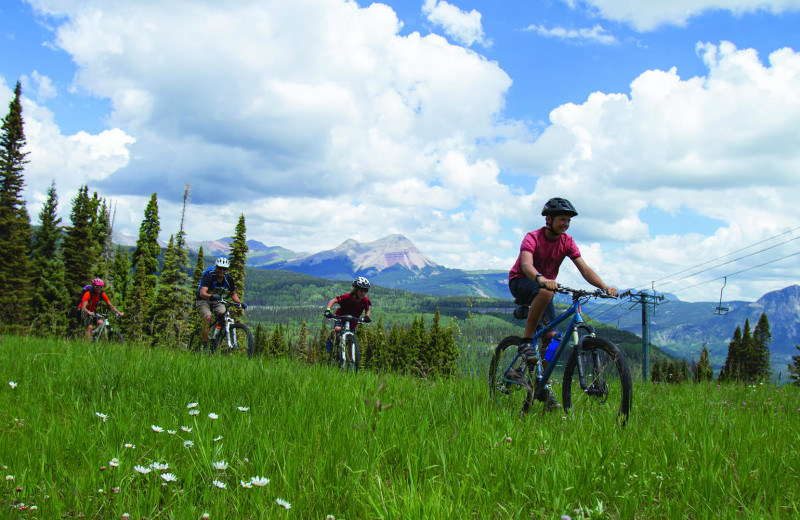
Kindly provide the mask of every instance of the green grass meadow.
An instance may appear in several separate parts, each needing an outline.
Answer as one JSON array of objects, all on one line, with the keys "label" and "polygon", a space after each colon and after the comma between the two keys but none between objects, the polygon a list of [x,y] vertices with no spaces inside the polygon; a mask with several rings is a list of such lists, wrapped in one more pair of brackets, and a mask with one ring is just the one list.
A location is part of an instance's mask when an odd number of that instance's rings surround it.
[{"label": "green grass meadow", "polygon": [[[431,381],[371,372],[345,373],[320,365],[308,366],[296,360],[271,360],[195,355],[175,350],[5,336],[0,337],[0,518],[124,518],[224,519],[237,518],[360,519],[364,518],[541,519],[760,518],[796,518],[800,516],[800,395],[797,387],[701,384],[674,386],[634,383],[633,413],[625,429],[602,407],[582,408],[571,414],[542,412],[541,404],[523,417],[513,405],[491,401],[484,377]],[[254,476],[270,480],[264,486],[249,484]],[[135,466],[152,470],[140,474]]]}]

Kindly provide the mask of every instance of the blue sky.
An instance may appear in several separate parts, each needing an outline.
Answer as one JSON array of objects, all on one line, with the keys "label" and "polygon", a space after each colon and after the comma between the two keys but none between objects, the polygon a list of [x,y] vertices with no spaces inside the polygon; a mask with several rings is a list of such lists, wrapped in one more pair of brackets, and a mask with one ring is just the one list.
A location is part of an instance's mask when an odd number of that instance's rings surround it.
[{"label": "blue sky", "polygon": [[[240,213],[246,215],[249,238],[299,251],[313,252],[334,247],[350,237],[368,243],[391,233],[403,233],[436,263],[462,269],[508,269],[525,232],[541,226],[540,208],[551,195],[570,198],[580,211],[571,229],[587,261],[608,283],[621,287],[659,286],[687,301],[715,301],[724,275],[729,275],[725,296],[748,300],[798,282],[800,167],[800,0],[704,0],[633,2],[624,0],[476,1],[415,0],[374,3],[337,0],[258,1],[10,0],[0,5],[0,101],[9,99],[16,80],[22,82],[30,164],[26,168],[26,199],[35,217],[51,180],[55,180],[65,220],[76,189],[85,183],[115,204],[117,231],[135,236],[149,195],[157,191],[164,239],[177,230],[184,184],[193,185],[187,227],[192,242],[230,236]],[[574,267],[563,267],[561,282],[580,284]]]}]

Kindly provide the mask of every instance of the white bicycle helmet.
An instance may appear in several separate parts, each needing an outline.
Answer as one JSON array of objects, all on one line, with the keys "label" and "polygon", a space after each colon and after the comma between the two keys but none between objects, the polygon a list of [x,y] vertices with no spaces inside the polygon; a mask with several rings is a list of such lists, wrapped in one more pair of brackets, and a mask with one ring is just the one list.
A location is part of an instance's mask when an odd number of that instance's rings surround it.
[{"label": "white bicycle helmet", "polygon": [[216,259],[215,266],[227,269],[229,268],[229,260],[224,257],[220,257]]},{"label": "white bicycle helmet", "polygon": [[359,277],[354,280],[352,284],[354,288],[358,288],[366,290],[370,290],[370,282],[364,277]]}]

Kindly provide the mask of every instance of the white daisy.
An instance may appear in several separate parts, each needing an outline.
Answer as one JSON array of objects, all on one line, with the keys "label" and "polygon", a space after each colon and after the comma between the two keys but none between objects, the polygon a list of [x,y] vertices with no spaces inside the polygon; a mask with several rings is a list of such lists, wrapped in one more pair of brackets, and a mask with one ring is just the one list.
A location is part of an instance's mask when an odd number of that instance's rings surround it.
[{"label": "white daisy", "polygon": [[185,440],[183,444],[185,448],[190,448],[194,446],[194,443],[190,440]]},{"label": "white daisy", "polygon": [[151,429],[155,432],[157,433],[161,433],[165,430],[164,429],[160,427],[155,425],[151,425]]},{"label": "white daisy", "polygon": [[199,410],[193,409],[188,412],[188,414],[194,416],[199,415]]},{"label": "white daisy", "polygon": [[253,485],[251,482],[247,482],[240,480],[240,483],[242,487],[247,488],[249,489],[253,487]]},{"label": "white daisy", "polygon": [[181,426],[181,430],[188,433],[192,431],[192,428],[184,426]]},{"label": "white daisy", "polygon": [[224,461],[221,461],[217,462],[213,462],[213,464],[212,464],[214,468],[220,471],[224,471],[228,468],[228,464]]},{"label": "white daisy", "polygon": [[18,386],[16,382],[12,381],[11,381],[7,384],[13,389],[17,387]]},{"label": "white daisy", "polygon": [[95,412],[95,415],[100,418],[101,418],[103,422],[106,422],[108,415],[99,412]]},{"label": "white daisy", "polygon": [[241,406],[237,407],[239,411],[244,412],[245,412],[249,410],[249,407],[244,407]]},{"label": "white daisy", "polygon": [[167,482],[173,482],[177,481],[177,477],[174,474],[170,473],[165,473],[161,475],[162,479]]},{"label": "white daisy", "polygon": [[251,483],[257,486],[262,487],[267,485],[270,481],[270,479],[263,477],[256,476],[251,478]]},{"label": "white daisy", "polygon": [[168,469],[169,469],[169,467],[167,463],[163,463],[153,462],[150,467],[155,470],[158,471],[164,471]]},{"label": "white daisy", "polygon": [[14,481],[14,479],[15,479],[13,475],[7,475],[5,478],[6,481]]},{"label": "white daisy", "polygon": [[213,413],[209,413],[208,416],[210,419],[215,420],[218,418],[218,415],[212,412]]},{"label": "white daisy", "polygon": [[176,430],[167,430],[167,433],[171,435],[175,435],[176,434]]},{"label": "white daisy", "polygon": [[213,439],[214,442],[218,442],[218,441],[222,440],[223,437],[221,436],[219,436]]},{"label": "white daisy", "polygon": [[116,467],[120,466],[119,465],[119,460],[116,458],[111,458],[113,459],[109,462],[109,466]]},{"label": "white daisy", "polygon": [[142,466],[140,465],[136,465],[133,469],[141,474],[146,474],[150,472],[152,468]]},{"label": "white daisy", "polygon": [[189,409],[195,408],[199,405],[198,404],[197,402],[195,402],[187,404],[186,408]]},{"label": "white daisy", "polygon": [[281,506],[288,510],[289,509],[291,508],[291,504],[288,502],[280,498],[276,498],[276,503]]},{"label": "white daisy", "polygon": [[223,482],[217,480],[213,480],[212,483],[212,484],[218,488],[222,489],[226,489],[226,484]]}]

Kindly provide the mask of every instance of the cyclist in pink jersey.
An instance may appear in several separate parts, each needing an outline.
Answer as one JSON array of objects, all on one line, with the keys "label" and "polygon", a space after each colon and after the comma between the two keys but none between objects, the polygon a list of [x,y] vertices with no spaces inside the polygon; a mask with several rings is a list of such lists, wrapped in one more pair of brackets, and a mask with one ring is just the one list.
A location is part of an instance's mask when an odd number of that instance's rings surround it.
[{"label": "cyclist in pink jersey", "polygon": [[[579,250],[572,237],[566,233],[572,218],[578,214],[574,207],[568,200],[561,198],[551,198],[544,206],[541,213],[545,218],[545,226],[535,231],[529,232],[523,240],[518,258],[509,273],[509,288],[517,302],[530,305],[522,341],[519,346],[519,352],[529,365],[537,363],[539,356],[532,339],[542,318],[546,318],[548,322],[555,318],[555,311],[552,301],[557,284],[556,280],[561,264],[566,257],[570,258],[584,279],[592,285],[604,290],[612,296],[617,296],[617,289],[606,284],[586,263],[582,258]],[[547,402],[550,408],[559,406],[551,392]],[[552,336],[544,338],[542,345],[546,346]]]}]

